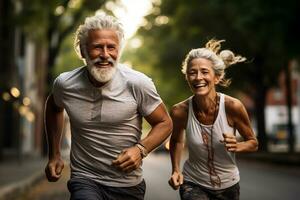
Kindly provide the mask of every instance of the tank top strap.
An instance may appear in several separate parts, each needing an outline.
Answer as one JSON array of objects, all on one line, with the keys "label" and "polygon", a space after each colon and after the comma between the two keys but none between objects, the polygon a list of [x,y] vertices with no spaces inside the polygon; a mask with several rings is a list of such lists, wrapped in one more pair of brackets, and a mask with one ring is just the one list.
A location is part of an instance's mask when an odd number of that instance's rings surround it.
[{"label": "tank top strap", "polygon": [[226,118],[226,123],[227,121],[227,120],[225,108],[225,95],[222,93],[217,93],[220,95],[220,99],[219,106],[218,116],[216,120],[220,120],[221,117],[222,119],[223,122]]},{"label": "tank top strap", "polygon": [[223,93],[219,93],[220,97],[219,108],[220,111],[225,112],[225,95]]},{"label": "tank top strap", "polygon": [[191,113],[192,115],[193,108],[193,104],[192,99],[193,101],[193,96],[191,96],[190,98],[189,96],[188,102],[189,106],[188,107],[188,111],[189,117]]},{"label": "tank top strap", "polygon": [[232,128],[228,123],[227,114],[226,116],[225,101],[225,94],[221,93],[219,93],[220,95],[219,112],[219,116],[220,114],[219,118],[220,122],[224,125],[223,126],[226,130],[230,130],[234,132],[233,133],[235,136],[236,132],[235,128]]},{"label": "tank top strap", "polygon": [[191,122],[192,124],[193,118],[193,112],[192,114],[193,110],[193,106],[192,102],[193,96],[192,96],[188,98],[188,114],[187,127],[186,127],[187,129],[190,125]]}]

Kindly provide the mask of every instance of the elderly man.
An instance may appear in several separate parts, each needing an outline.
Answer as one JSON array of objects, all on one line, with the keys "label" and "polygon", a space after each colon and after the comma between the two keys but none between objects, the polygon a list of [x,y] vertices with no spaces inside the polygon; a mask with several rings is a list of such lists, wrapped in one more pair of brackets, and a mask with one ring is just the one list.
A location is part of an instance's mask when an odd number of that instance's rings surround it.
[{"label": "elderly man", "polygon": [[[78,28],[75,39],[75,48],[87,66],[80,67],[72,71],[60,74],[54,82],[53,89],[46,102],[45,120],[49,152],[49,160],[45,170],[48,181],[57,181],[60,177],[64,166],[60,152],[60,143],[62,134],[64,108],[69,115],[70,121],[72,138],[70,158],[71,176],[68,185],[72,200],[82,199],[86,200],[107,199],[124,199],[128,200],[135,199],[144,199],[145,189],[145,183],[142,177],[142,159],[165,140],[170,134],[172,127],[172,123],[164,105],[151,79],[145,75],[118,63],[123,43],[124,33],[121,25],[114,17],[103,14],[98,14],[94,16],[86,18],[85,23]],[[143,116],[151,126],[151,130],[145,138],[141,139],[142,120]]]}]

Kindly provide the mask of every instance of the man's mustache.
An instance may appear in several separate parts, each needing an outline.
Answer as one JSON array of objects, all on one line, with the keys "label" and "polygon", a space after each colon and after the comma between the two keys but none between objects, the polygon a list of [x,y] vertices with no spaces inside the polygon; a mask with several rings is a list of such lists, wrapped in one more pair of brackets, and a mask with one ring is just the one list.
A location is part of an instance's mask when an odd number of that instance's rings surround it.
[{"label": "man's mustache", "polygon": [[91,62],[93,65],[97,63],[98,62],[102,63],[107,62],[113,65],[117,62],[110,57],[107,59],[96,58],[92,60],[91,61]]}]

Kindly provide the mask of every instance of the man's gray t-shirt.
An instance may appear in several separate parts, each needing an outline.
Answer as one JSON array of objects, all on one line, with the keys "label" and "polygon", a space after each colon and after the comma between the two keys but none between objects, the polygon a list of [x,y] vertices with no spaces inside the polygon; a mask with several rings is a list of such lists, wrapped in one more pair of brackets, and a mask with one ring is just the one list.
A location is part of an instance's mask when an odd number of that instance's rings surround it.
[{"label": "man's gray t-shirt", "polygon": [[111,165],[113,160],[115,160],[122,150],[133,146],[140,140],[142,125],[142,117],[147,116],[153,112],[162,101],[156,90],[154,85],[150,78],[143,74],[127,67],[123,65],[119,64],[116,72],[113,78],[101,88],[97,88],[92,85],[88,78],[88,72],[86,67],[81,67],[69,72],[63,73],[56,78],[53,87],[53,94],[55,102],[58,106],[65,108],[68,114],[70,119],[72,138],[70,159],[71,161],[71,177],[84,178],[86,177],[104,185],[118,187],[127,187],[136,185],[140,183],[142,179],[142,171],[141,167],[130,173],[122,172]]}]

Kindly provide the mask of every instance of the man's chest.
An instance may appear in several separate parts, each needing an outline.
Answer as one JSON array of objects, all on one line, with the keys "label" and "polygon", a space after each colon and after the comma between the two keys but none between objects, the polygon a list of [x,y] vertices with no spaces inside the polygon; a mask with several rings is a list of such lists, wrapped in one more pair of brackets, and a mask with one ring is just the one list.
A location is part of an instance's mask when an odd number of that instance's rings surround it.
[{"label": "man's chest", "polygon": [[78,95],[66,95],[65,98],[66,106],[66,110],[72,122],[78,125],[83,125],[99,123],[105,124],[107,123],[112,124],[116,124],[125,123],[134,120],[135,118],[139,118],[138,105],[136,101],[133,97],[129,92],[125,91],[121,93],[101,93],[101,91],[91,95],[86,95],[82,96]]}]

